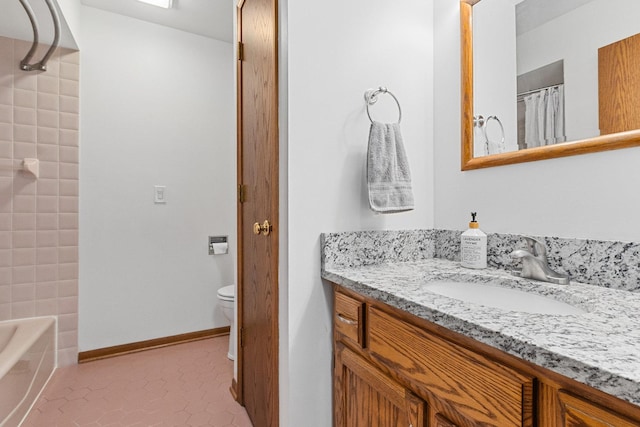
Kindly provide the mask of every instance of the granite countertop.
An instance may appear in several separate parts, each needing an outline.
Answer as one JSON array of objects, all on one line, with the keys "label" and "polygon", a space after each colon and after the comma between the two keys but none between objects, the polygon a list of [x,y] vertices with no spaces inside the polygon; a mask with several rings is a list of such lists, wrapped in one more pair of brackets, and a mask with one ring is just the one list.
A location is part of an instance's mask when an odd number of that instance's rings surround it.
[{"label": "granite countertop", "polygon": [[[569,285],[557,285],[519,278],[497,269],[472,270],[461,268],[458,262],[433,258],[406,262],[392,262],[361,266],[329,266],[322,273],[323,278],[361,294],[400,309],[523,359],[640,406],[640,294],[632,292],[573,282]],[[521,289],[556,299],[584,309],[587,313],[574,315],[535,314],[509,311],[461,301],[436,294],[424,288],[427,283],[440,280],[469,281]]]}]

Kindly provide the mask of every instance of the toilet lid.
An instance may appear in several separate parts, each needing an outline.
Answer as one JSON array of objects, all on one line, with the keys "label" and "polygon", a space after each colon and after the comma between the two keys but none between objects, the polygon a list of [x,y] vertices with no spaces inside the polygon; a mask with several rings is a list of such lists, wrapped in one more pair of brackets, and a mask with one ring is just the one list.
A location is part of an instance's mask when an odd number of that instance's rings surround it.
[{"label": "toilet lid", "polygon": [[219,297],[226,299],[231,299],[232,301],[235,297],[235,292],[234,285],[231,285],[220,288],[217,293]]}]

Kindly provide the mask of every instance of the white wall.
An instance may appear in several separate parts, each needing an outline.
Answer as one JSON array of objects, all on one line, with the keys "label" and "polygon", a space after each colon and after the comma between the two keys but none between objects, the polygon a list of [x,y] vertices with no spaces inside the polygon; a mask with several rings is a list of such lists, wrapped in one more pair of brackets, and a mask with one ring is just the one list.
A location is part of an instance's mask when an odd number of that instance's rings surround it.
[{"label": "white wall", "polygon": [[436,184],[435,197],[435,227],[465,230],[470,211],[478,211],[481,226],[485,231],[632,241],[640,241],[640,230],[637,226],[637,214],[640,210],[640,200],[631,189],[640,178],[640,170],[636,167],[640,159],[640,148],[635,148],[464,172],[460,172],[460,93],[459,9],[458,2],[449,0],[435,0],[435,159]]},{"label": "white wall", "polygon": [[[79,347],[81,351],[224,326],[224,318],[217,308],[216,289],[233,283],[235,250],[235,120],[232,45],[88,7],[82,7],[81,98],[80,297],[79,305],[80,323]],[[229,255],[208,256],[206,240],[208,235],[229,235],[231,246]],[[168,204],[159,206],[153,203],[153,185],[166,185]]]},{"label": "white wall", "polygon": [[598,123],[598,49],[602,47],[640,32],[640,23],[637,18],[640,14],[640,3],[636,0],[595,0],[518,37],[518,75],[559,60],[564,59],[565,87],[565,113],[566,133],[568,140],[576,140],[600,135]]},{"label": "white wall", "polygon": [[[288,31],[288,98],[282,101],[288,107],[288,267],[288,283],[281,282],[280,287],[288,290],[288,312],[282,316],[288,319],[288,369],[280,374],[288,400],[281,405],[282,426],[331,426],[331,288],[320,280],[320,233],[349,230],[388,229],[409,229],[433,226],[433,97],[432,42],[433,10],[431,1],[409,0],[400,5],[385,0],[329,1],[287,1]],[[368,207],[365,183],[365,160],[370,122],[365,114],[364,91],[381,85],[387,86],[398,98],[403,108],[402,130],[412,172],[416,208],[413,212],[389,215],[375,215]],[[383,104],[371,111],[379,120],[394,121],[396,111],[383,111]]]},{"label": "white wall", "polygon": [[[474,92],[474,116],[481,115],[485,118],[492,116],[497,116],[504,127],[504,152],[517,151],[517,109],[514,100],[517,96],[515,7],[512,0],[485,0],[478,3],[474,8],[473,20]],[[500,142],[502,135],[498,126],[495,121],[490,120],[487,124],[487,135],[490,141],[496,143]],[[483,134],[476,129],[474,145],[474,157],[484,156],[485,151],[485,139]],[[494,25],[497,20],[502,25]]]}]

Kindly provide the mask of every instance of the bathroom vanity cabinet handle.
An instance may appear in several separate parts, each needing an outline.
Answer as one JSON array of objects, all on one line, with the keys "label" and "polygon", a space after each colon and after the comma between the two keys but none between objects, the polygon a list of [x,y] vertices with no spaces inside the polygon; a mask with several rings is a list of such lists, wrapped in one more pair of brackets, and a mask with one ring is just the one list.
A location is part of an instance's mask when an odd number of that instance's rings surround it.
[{"label": "bathroom vanity cabinet handle", "polygon": [[336,314],[336,316],[340,321],[349,325],[357,325],[358,323],[358,322],[354,320],[348,319],[339,314]]},{"label": "bathroom vanity cabinet handle", "polygon": [[262,234],[266,236],[268,236],[274,227],[270,224],[268,220],[266,220],[261,224],[257,222],[253,224],[253,233],[256,235]]}]

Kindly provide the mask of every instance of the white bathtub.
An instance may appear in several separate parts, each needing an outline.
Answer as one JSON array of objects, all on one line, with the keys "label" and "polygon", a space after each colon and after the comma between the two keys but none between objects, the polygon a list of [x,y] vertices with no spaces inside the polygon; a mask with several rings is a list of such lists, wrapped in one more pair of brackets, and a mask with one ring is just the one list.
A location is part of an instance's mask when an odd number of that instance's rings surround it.
[{"label": "white bathtub", "polygon": [[0,322],[0,427],[14,427],[20,424],[46,384],[54,370],[56,365],[56,317],[37,317]]}]

